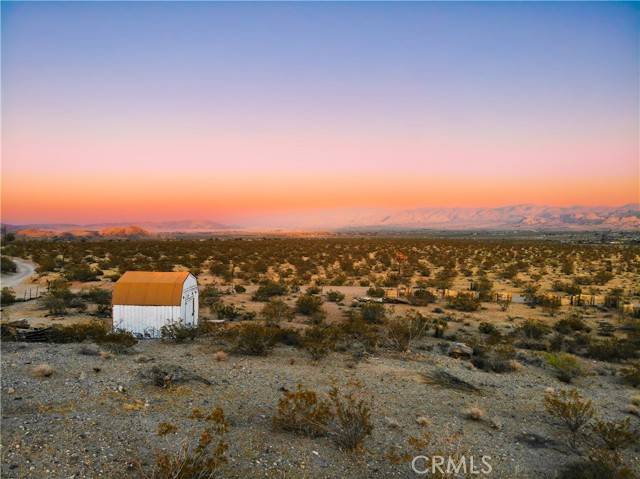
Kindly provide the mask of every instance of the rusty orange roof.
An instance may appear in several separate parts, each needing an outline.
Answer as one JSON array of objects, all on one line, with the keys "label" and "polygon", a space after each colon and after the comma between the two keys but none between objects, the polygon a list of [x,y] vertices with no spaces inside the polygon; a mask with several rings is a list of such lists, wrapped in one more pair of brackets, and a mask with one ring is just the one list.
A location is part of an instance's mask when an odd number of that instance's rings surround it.
[{"label": "rusty orange roof", "polygon": [[129,271],[124,273],[116,283],[114,287],[112,299],[112,304],[117,305],[150,305],[159,306],[163,305],[172,306],[179,306],[181,303],[183,285],[190,273],[188,272],[159,272]]}]

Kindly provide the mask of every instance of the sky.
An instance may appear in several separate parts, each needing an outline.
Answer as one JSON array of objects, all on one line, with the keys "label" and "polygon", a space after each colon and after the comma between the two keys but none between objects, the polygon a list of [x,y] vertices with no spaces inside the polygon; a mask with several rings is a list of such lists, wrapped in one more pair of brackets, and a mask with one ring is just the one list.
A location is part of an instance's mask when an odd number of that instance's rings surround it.
[{"label": "sky", "polygon": [[205,219],[236,223],[270,215],[303,215],[307,220],[330,210],[436,207],[491,207],[527,203],[551,205],[620,205],[639,201],[639,56],[640,6],[626,3],[389,3],[19,2],[2,2],[2,217],[3,223],[138,221]]}]

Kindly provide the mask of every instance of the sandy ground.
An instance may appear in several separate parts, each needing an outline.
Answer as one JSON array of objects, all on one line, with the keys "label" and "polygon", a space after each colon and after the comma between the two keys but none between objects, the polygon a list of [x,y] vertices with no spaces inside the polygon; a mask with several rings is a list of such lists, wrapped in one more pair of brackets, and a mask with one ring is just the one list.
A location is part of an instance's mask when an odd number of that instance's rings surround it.
[{"label": "sandy ground", "polygon": [[[281,346],[269,357],[230,356],[226,362],[215,362],[211,353],[229,346],[211,339],[178,345],[146,340],[135,347],[136,353],[104,358],[79,354],[80,345],[3,343],[2,350],[2,477],[57,478],[140,477],[136,463],[147,469],[155,450],[174,450],[204,427],[201,421],[188,418],[195,407],[207,412],[218,405],[224,409],[231,425],[228,437],[230,462],[221,477],[263,477],[356,478],[417,477],[406,463],[394,465],[388,458],[389,451],[428,454],[445,451],[491,456],[492,478],[549,477],[561,466],[578,458],[567,450],[559,424],[545,413],[542,402],[545,389],[564,387],[548,370],[522,358],[525,365],[519,372],[501,375],[476,370],[466,361],[449,358],[439,346],[441,341],[430,337],[415,346],[415,353],[407,356],[381,351],[352,366],[350,353],[334,353],[316,364],[300,350]],[[362,384],[365,398],[371,403],[374,429],[361,454],[342,452],[327,438],[310,438],[274,430],[271,422],[282,390],[293,390],[299,384],[324,392],[333,384],[344,386],[354,380]],[[625,409],[635,389],[622,385],[612,364],[591,362],[592,374],[577,380],[576,387],[596,404],[605,418],[626,418]],[[135,375],[140,370],[159,363],[176,364],[211,381],[210,387],[195,381],[169,390],[143,384]],[[442,387],[426,378],[440,367],[481,389],[478,394]],[[414,451],[406,444],[409,436],[421,437],[426,431],[433,436],[427,451]],[[50,364],[56,370],[51,378],[37,379],[30,374],[32,366],[42,363]],[[463,408],[476,405],[486,412],[483,421],[470,421],[462,415]],[[160,437],[157,432],[160,422],[168,422],[178,427],[176,432]],[[636,447],[624,460],[640,471],[640,450]],[[431,424],[424,426],[415,421],[418,416],[426,416]],[[152,362],[139,363],[140,353]],[[536,353],[526,351],[525,355],[535,359]]]}]

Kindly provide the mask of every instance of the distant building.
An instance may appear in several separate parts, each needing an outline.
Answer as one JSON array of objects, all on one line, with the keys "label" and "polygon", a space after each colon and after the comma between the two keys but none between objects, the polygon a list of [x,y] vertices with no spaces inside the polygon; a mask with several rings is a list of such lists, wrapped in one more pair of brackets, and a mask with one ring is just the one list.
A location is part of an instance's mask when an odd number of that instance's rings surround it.
[{"label": "distant building", "polygon": [[128,331],[141,338],[159,338],[161,327],[170,324],[180,324],[193,327],[198,325],[198,287],[196,278],[189,272],[152,272],[128,271],[116,282],[113,292],[113,328]]}]

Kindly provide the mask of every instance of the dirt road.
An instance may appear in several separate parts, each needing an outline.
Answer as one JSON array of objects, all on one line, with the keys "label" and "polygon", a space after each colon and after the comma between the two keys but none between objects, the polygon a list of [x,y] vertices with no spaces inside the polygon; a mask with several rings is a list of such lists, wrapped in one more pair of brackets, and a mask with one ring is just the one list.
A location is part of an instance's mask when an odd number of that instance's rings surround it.
[{"label": "dirt road", "polygon": [[15,287],[21,283],[35,272],[36,265],[29,261],[18,258],[12,258],[17,266],[17,273],[2,273],[0,281],[2,287]]}]

